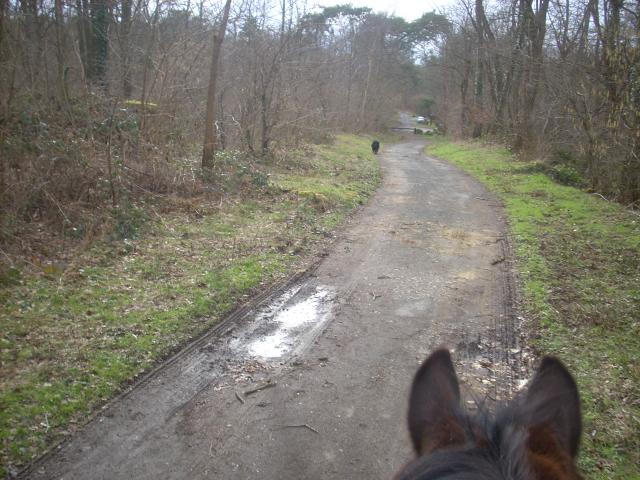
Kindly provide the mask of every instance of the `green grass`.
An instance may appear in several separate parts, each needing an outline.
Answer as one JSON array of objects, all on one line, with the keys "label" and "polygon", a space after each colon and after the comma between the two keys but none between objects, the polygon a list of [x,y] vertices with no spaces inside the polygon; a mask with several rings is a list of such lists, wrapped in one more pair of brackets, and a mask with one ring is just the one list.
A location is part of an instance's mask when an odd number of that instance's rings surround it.
[{"label": "green grass", "polygon": [[[288,164],[267,166],[272,179],[269,186],[256,189],[251,195],[231,196],[222,204],[202,198],[193,201],[187,208],[167,208],[168,213],[146,212],[147,222],[136,226],[137,240],[103,242],[80,255],[63,271],[52,270],[49,274],[23,275],[0,289],[0,436],[0,477],[40,455],[48,446],[69,434],[90,412],[116,394],[127,383],[192,338],[215,324],[235,305],[305,266],[306,254],[357,205],[363,203],[374,190],[380,179],[378,160],[370,153],[369,139],[352,136],[339,136],[333,145],[315,147],[296,153]],[[122,228],[128,231],[129,225],[125,217]]]},{"label": "green grass", "polygon": [[536,164],[517,160],[506,149],[474,143],[455,143],[437,139],[428,149],[429,153],[452,162],[479,179],[503,200],[509,219],[529,332],[534,347],[541,353],[555,354],[566,362],[576,377],[583,400],[584,434],[579,464],[588,479],[625,479],[640,478],[640,301],[640,217],[616,204],[575,188],[559,185],[542,173]]}]

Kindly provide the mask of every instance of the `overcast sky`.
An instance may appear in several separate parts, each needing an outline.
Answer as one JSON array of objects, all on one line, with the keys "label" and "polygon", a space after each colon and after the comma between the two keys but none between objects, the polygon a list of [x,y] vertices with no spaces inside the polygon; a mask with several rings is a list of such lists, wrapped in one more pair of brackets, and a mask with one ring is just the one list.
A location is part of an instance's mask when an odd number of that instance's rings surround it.
[{"label": "overcast sky", "polygon": [[384,12],[398,16],[403,17],[407,20],[411,21],[421,17],[423,13],[434,10],[437,10],[441,7],[451,5],[456,0],[343,0],[330,1],[325,0],[318,3],[324,6],[346,3],[350,3],[356,6],[366,6],[371,8],[376,12]]}]

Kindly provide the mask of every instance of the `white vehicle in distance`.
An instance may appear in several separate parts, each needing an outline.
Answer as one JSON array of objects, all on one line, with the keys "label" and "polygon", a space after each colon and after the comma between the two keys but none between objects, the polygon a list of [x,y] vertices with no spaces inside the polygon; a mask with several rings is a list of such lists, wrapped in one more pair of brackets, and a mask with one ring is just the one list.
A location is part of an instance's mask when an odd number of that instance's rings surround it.
[{"label": "white vehicle in distance", "polygon": [[417,116],[416,118],[416,122],[419,123],[425,123],[425,117],[423,116]]}]

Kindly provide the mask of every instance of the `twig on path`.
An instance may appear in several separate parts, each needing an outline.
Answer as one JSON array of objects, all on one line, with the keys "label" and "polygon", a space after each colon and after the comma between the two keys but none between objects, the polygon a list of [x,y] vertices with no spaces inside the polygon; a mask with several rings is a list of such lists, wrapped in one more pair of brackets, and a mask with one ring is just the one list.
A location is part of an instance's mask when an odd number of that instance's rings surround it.
[{"label": "twig on path", "polygon": [[501,263],[505,261],[505,257],[501,257],[496,259],[491,262],[491,265],[495,265]]},{"label": "twig on path", "polygon": [[274,387],[276,386],[276,382],[275,382],[270,379],[266,382],[266,383],[255,388],[244,392],[244,396],[247,396],[258,392],[268,388]]},{"label": "twig on path", "polygon": [[245,404],[245,400],[239,395],[237,391],[234,391],[236,398],[243,404]]},{"label": "twig on path", "polygon": [[603,195],[599,193],[595,192],[593,192],[592,195],[597,196],[606,201],[611,201],[608,199]]},{"label": "twig on path", "polygon": [[45,427],[45,432],[48,432],[50,428],[48,416],[48,413],[45,413],[44,417],[45,417],[44,421],[39,424],[44,427]]},{"label": "twig on path", "polygon": [[320,432],[314,428],[307,424],[295,424],[293,425],[278,425],[278,427],[283,428],[304,428],[308,429],[317,434],[321,433]]}]

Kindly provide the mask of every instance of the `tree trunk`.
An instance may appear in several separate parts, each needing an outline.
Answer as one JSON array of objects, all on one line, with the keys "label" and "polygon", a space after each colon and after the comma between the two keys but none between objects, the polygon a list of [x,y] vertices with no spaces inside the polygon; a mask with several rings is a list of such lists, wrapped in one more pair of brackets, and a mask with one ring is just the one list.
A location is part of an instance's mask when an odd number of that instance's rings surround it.
[{"label": "tree trunk", "polygon": [[80,56],[82,67],[83,80],[86,81],[89,76],[89,71],[88,53],[90,33],[89,35],[90,24],[88,20],[88,9],[87,0],[76,0],[78,36]]},{"label": "tree trunk", "polygon": [[475,138],[482,136],[483,125],[482,118],[483,114],[484,74],[484,58],[485,53],[484,48],[484,29],[485,15],[482,0],[476,0],[475,5],[477,43],[477,50],[474,89],[474,104],[473,131],[472,136]]},{"label": "tree trunk", "polygon": [[269,135],[269,127],[267,117],[268,112],[269,104],[267,93],[263,91],[260,99],[261,103],[261,131],[262,135],[261,144],[261,158],[265,159],[268,152],[270,140]]},{"label": "tree trunk", "polygon": [[353,85],[353,81],[354,67],[353,69],[354,61],[354,56],[353,47],[350,55],[347,76],[347,88],[345,104],[345,113],[343,121],[343,127],[348,128],[350,124],[351,108],[351,100]]},{"label": "tree trunk", "polygon": [[206,113],[203,151],[202,160],[202,169],[210,169],[213,165],[213,160],[217,145],[214,129],[215,115],[215,104],[216,84],[218,73],[218,64],[229,15],[231,0],[226,0],[221,21],[216,32],[213,37],[213,47],[208,90]]},{"label": "tree trunk", "polygon": [[9,0],[0,0],[0,60],[2,60],[2,55],[3,51],[2,48],[4,37],[4,27],[5,19],[9,5]]},{"label": "tree trunk", "polygon": [[531,141],[533,137],[534,126],[531,124],[536,104],[536,100],[543,78],[544,48],[544,40],[546,33],[546,22],[549,0],[541,0],[538,4],[538,11],[534,13],[530,0],[528,0],[524,14],[527,19],[524,23],[529,41],[529,63],[525,67],[522,101],[520,109],[520,121],[517,132],[517,140],[516,147],[527,150],[532,147]]},{"label": "tree trunk", "polygon": [[60,101],[62,102],[66,102],[68,98],[67,92],[64,59],[65,44],[64,37],[64,25],[62,5],[62,0],[55,0],[54,6],[55,10],[56,49],[57,65],[57,78]]},{"label": "tree trunk", "polygon": [[106,70],[108,51],[108,35],[107,37],[109,16],[107,0],[91,0],[91,37],[89,45],[89,65],[88,78],[102,87],[106,87]]},{"label": "tree trunk", "polygon": [[219,109],[220,115],[220,121],[217,125],[217,130],[219,131],[220,149],[224,151],[226,148],[226,144],[227,136],[224,124],[224,119],[225,115],[224,108],[224,88],[220,93],[218,100]]},{"label": "tree trunk", "polygon": [[360,112],[359,127],[360,129],[364,128],[364,121],[367,102],[371,79],[371,75],[373,67],[373,53],[371,52],[369,53],[367,74],[361,105]]},{"label": "tree trunk", "polygon": [[122,0],[121,38],[121,57],[122,79],[123,96],[127,99],[131,98],[132,94],[131,70],[130,59],[130,40],[131,18],[131,0]]},{"label": "tree trunk", "polygon": [[32,89],[36,89],[35,83],[40,77],[40,63],[37,57],[40,49],[40,30],[39,26],[40,22],[38,12],[38,5],[36,0],[21,0],[20,3],[21,12],[24,17],[24,32],[25,36],[23,45],[25,69],[28,73],[29,82]]},{"label": "tree trunk", "polygon": [[479,44],[477,51],[475,76],[474,87],[474,101],[473,124],[473,132],[472,134],[473,138],[477,138],[482,135],[483,125],[482,119],[483,113],[483,99],[484,65],[482,57],[482,46]]},{"label": "tree trunk", "polygon": [[142,82],[140,100],[140,113],[141,117],[140,124],[140,131],[142,132],[146,129],[147,117],[147,102],[150,95],[148,93],[152,91],[152,87],[149,87],[149,71],[152,67],[152,51],[156,43],[156,39],[158,35],[158,24],[162,3],[155,4],[154,12],[150,24],[151,30],[151,34],[149,38],[148,44],[144,52],[144,56],[142,76]]}]

